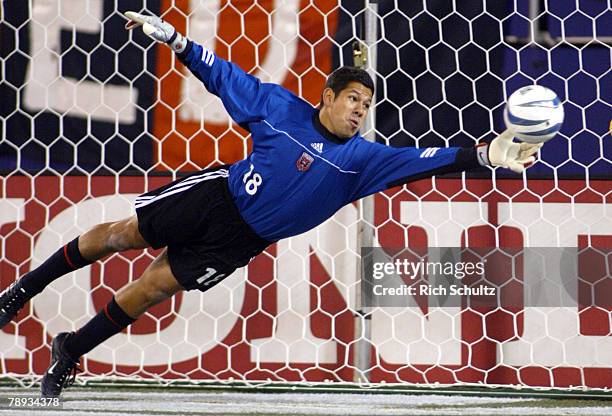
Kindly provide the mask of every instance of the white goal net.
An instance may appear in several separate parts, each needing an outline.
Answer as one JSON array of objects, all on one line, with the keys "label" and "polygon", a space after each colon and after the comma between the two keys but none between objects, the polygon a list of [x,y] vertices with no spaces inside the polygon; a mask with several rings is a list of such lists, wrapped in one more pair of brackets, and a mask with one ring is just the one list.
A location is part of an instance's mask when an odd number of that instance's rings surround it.
[{"label": "white goal net", "polygon": [[[204,382],[358,383],[369,386],[392,384],[612,388],[612,283],[611,272],[612,222],[608,205],[612,188],[612,75],[611,68],[612,12],[609,1],[558,2],[554,1],[230,0],[153,0],[149,1],[77,0],[2,1],[0,105],[0,283],[3,288],[44,261],[54,251],[97,223],[121,219],[132,214],[134,198],[183,174],[246,157],[251,144],[248,133],[230,120],[221,103],[184,69],[170,51],[138,33],[125,32],[122,12],[139,9],[162,16],[185,34],[267,82],[279,83],[316,106],[327,74],[340,65],[354,65],[354,42],[366,45],[368,70],[376,77],[376,99],[364,136],[391,146],[443,147],[468,146],[492,139],[501,129],[505,98],[521,86],[539,84],[554,89],[563,103],[567,119],[560,133],[543,147],[540,160],[523,176],[490,169],[417,181],[374,196],[368,201],[346,206],[320,227],[272,246],[246,266],[207,292],[184,292],[150,310],[128,329],[88,353],[82,364],[85,378]],[[126,283],[137,278],[157,253],[137,251],[116,255],[57,280],[19,313],[17,320],[0,331],[0,355],[3,374],[15,380],[35,380],[47,367],[52,336],[82,326]],[[440,306],[435,294],[408,296],[407,305],[373,305],[366,299],[361,260],[362,245],[392,250],[469,247],[514,249],[511,268],[498,258],[475,280],[512,289],[513,300],[504,306],[462,302]],[[549,254],[537,256],[521,249],[541,248]],[[538,298],[528,297],[527,288],[539,287]],[[564,249],[579,253],[568,263]]]}]

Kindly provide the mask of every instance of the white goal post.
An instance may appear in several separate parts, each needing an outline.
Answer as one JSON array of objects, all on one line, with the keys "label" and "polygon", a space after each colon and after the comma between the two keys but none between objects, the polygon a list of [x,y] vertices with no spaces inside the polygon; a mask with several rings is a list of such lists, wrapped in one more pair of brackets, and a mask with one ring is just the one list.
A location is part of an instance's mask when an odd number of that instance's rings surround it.
[{"label": "white goal post", "polygon": [[[602,2],[563,2],[519,0],[494,2],[359,0],[178,1],[34,0],[27,2],[2,2],[0,105],[0,283],[2,288],[41,263],[60,246],[96,224],[132,215],[135,197],[191,171],[238,160],[249,154],[249,134],[230,120],[219,99],[206,92],[167,49],[139,34],[124,32],[122,12],[134,8],[163,16],[185,34],[267,82],[277,82],[317,106],[326,76],[337,66],[363,64],[377,85],[374,104],[363,132],[364,138],[391,146],[441,147],[468,146],[491,139],[503,128],[501,115],[506,98],[521,85],[542,84],[556,91],[565,106],[566,120],[560,134],[544,146],[539,161],[522,176],[491,169],[425,179],[394,188],[345,207],[317,229],[276,244],[207,293],[185,292],[154,308],[130,327],[84,357],[82,380],[176,383],[351,385],[526,387],[598,390],[612,388],[612,305],[610,301],[612,226],[610,215],[612,80],[610,47],[612,10]],[[463,303],[441,306],[434,295],[408,297],[407,305],[378,306],[368,303],[363,247],[417,250],[442,248],[549,249],[538,264],[532,252],[512,256],[514,270],[506,277],[489,268],[497,285],[519,285],[520,300],[505,308]],[[0,331],[0,365],[8,381],[30,386],[46,369],[52,336],[84,325],[121,285],[137,278],[157,253],[151,250],[116,255],[57,280],[19,313],[17,321]],[[365,62],[354,61],[354,45],[360,45]],[[527,289],[537,286],[543,299],[533,300]],[[568,248],[576,251],[576,261],[567,263]]]}]

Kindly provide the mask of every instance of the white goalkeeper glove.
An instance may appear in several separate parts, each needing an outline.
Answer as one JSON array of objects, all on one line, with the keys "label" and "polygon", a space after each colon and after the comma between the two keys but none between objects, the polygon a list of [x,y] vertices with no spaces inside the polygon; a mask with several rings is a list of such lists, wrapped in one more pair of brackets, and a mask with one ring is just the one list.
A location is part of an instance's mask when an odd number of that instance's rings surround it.
[{"label": "white goalkeeper glove", "polygon": [[521,173],[535,161],[535,155],[544,143],[535,144],[514,142],[512,131],[506,130],[496,138],[487,146],[477,148],[479,161],[484,165],[497,166],[509,169],[517,173]]},{"label": "white goalkeeper glove", "polygon": [[156,16],[151,16],[145,15],[132,11],[128,11],[124,13],[128,20],[125,29],[130,30],[142,26],[143,32],[156,41],[168,44],[177,53],[184,51],[187,45],[187,39],[182,35],[170,24],[164,21],[160,18]]}]

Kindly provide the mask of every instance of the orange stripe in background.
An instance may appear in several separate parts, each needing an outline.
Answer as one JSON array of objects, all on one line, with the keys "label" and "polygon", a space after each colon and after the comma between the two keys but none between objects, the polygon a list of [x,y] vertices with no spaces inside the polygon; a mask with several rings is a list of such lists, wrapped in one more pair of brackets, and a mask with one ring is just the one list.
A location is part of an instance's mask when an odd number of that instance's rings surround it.
[{"label": "orange stripe in background", "polygon": [[[246,157],[244,140],[249,134],[236,125],[207,123],[206,121],[184,121],[179,118],[178,106],[181,100],[181,89],[186,70],[178,60],[173,59],[171,49],[158,45],[156,74],[158,79],[159,100],[154,107],[153,133],[156,138],[154,153],[155,170],[168,170],[191,171],[222,163],[232,163]],[[292,70],[281,85],[314,104],[318,103],[326,75],[330,72],[332,64],[332,40],[325,35],[326,19],[328,28],[335,32],[337,25],[337,0],[302,0],[300,6],[299,25],[302,38],[298,42],[298,49],[295,61],[289,64]],[[268,50],[269,16],[274,4],[273,0],[220,0],[220,12],[218,18],[218,29],[215,53],[223,59],[230,58],[246,71],[252,73],[256,71],[256,62],[262,62]],[[186,17],[189,13],[189,0],[161,0],[161,15],[181,32],[186,34]],[[245,34],[241,33],[243,15]],[[250,139],[247,146],[250,151]]]}]

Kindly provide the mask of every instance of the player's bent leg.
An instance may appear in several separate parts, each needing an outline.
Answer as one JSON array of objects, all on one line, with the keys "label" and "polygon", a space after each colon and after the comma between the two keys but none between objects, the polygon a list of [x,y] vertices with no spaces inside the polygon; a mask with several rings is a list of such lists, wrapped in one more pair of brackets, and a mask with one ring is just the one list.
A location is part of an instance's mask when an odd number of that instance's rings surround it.
[{"label": "player's bent leg", "polygon": [[123,287],[99,313],[75,333],[61,333],[57,335],[52,344],[52,360],[48,370],[41,383],[41,392],[44,397],[55,397],[59,396],[63,388],[72,384],[75,378],[77,365],[81,356],[85,354],[132,323],[150,307],[170,297],[183,289],[171,272],[166,250],[145,270],[139,279]]},{"label": "player's bent leg", "polygon": [[139,279],[121,288],[115,296],[118,305],[129,315],[134,318],[137,318],[149,308],[162,301],[172,296],[183,289],[173,274],[168,259],[167,250],[164,250],[147,269]]},{"label": "player's bent leg", "polygon": [[138,226],[138,217],[135,215],[120,221],[99,224],[80,236],[78,240],[78,249],[82,256],[92,261],[98,260],[105,257],[110,254],[123,251],[130,249],[142,249],[150,246],[141,235]]},{"label": "player's bent leg", "polygon": [[138,220],[135,216],[119,221],[97,225],[60,249],[37,268],[31,271],[15,282],[0,295],[0,329],[14,318],[27,301],[40,292],[53,281],[65,274],[90,264],[112,253],[130,249],[141,249],[149,246],[140,233],[138,227]]}]

